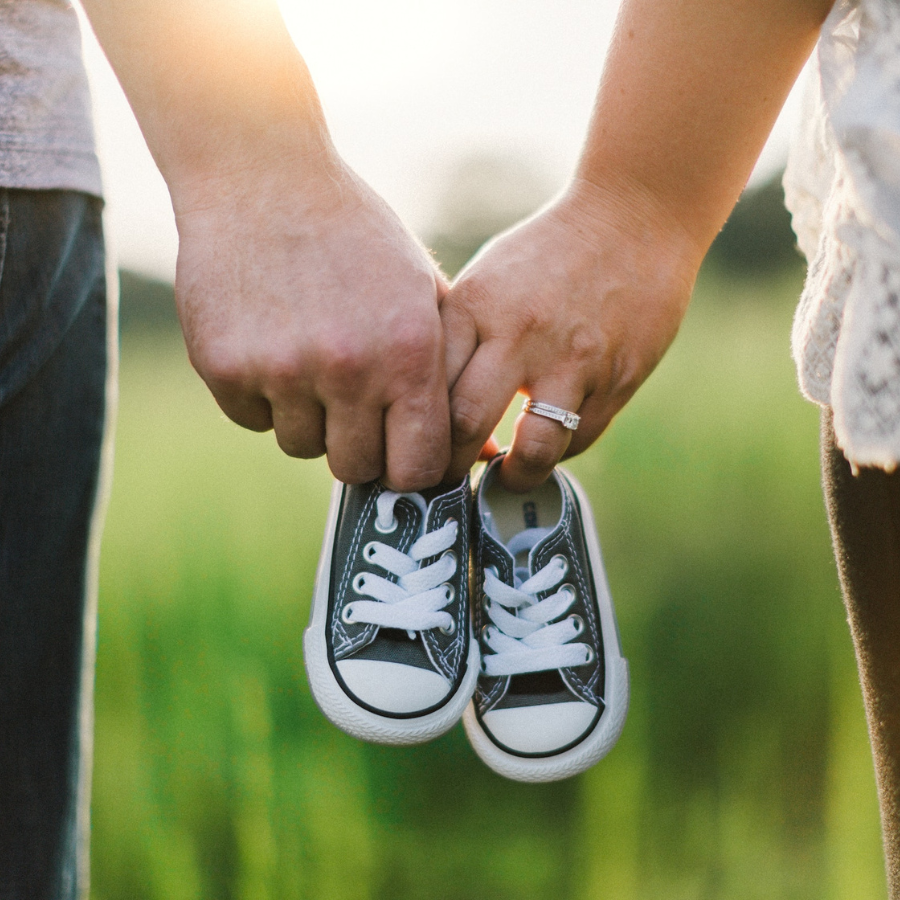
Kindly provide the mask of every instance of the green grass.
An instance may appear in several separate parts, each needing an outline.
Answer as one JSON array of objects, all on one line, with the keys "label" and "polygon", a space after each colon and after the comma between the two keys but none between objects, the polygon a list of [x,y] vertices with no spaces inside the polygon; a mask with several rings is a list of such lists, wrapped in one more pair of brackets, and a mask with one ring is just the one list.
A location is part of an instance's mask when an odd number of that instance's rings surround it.
[{"label": "green grass", "polygon": [[162,337],[130,335],[123,346],[117,466],[102,563],[93,838],[93,900],[248,900],[310,898],[553,900],[865,898],[884,895],[874,784],[852,654],[836,582],[818,482],[816,409],[797,397],[787,336],[797,281],[740,286],[706,280],[672,352],[597,446],[570,464],[593,499],[633,682],[632,710],[619,746],[590,773],[559,785],[529,786],[506,782],[482,767],[458,729],[423,748],[399,749],[365,746],[329,726],[309,698],[300,648],[331,483],[324,463],[292,461],[279,453],[271,436],[250,434],[227,422],[185,362],[183,349]]}]

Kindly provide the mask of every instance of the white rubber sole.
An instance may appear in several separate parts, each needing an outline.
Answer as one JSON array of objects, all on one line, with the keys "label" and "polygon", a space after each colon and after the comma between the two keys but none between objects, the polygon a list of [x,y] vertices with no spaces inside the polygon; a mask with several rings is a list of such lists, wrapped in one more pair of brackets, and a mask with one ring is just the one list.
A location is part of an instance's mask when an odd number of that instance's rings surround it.
[{"label": "white rubber sole", "polygon": [[323,714],[336,726],[352,736],[369,742],[399,746],[422,743],[442,735],[459,721],[474,692],[480,665],[479,645],[470,631],[467,671],[455,694],[440,708],[424,716],[405,718],[379,715],[358,705],[345,692],[335,677],[328,660],[326,631],[332,562],[332,550],[340,507],[343,485],[335,482],[318,566],[309,624],[303,636],[305,665],[312,695]]},{"label": "white rubber sole", "polygon": [[469,741],[479,758],[495,772],[512,780],[534,783],[547,782],[564,779],[585,771],[605,756],[617,742],[625,723],[629,700],[629,674],[627,660],[622,656],[619,633],[602,559],[593,513],[584,491],[575,479],[566,472],[566,477],[576,496],[581,510],[585,542],[591,563],[598,600],[605,658],[604,710],[593,730],[578,744],[556,755],[543,757],[526,757],[515,755],[500,748],[488,737],[477,718],[473,702],[469,704],[463,716],[463,723]]}]

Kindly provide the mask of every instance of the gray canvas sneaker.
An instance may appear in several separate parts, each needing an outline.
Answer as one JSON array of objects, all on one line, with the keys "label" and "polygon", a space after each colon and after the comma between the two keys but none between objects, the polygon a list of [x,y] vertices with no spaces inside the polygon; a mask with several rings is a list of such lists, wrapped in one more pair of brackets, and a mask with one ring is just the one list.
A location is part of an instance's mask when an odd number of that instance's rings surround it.
[{"label": "gray canvas sneaker", "polygon": [[616,622],[591,509],[581,487],[570,474],[557,467],[546,483],[528,494],[506,492],[495,476],[502,458],[497,456],[485,470],[476,493],[473,548],[475,629],[481,640],[481,671],[473,701],[464,714],[464,726],[477,755],[497,773],[519,781],[540,782],[565,778],[588,769],[611,749],[621,733],[628,707],[629,685],[627,661],[622,657]]},{"label": "gray canvas sneaker", "polygon": [[373,742],[400,745],[422,742],[442,734],[458,721],[473,692],[478,673],[478,645],[471,635],[469,608],[469,553],[471,489],[468,477],[455,488],[440,487],[421,493],[395,493],[377,482],[361,485],[335,484],[317,576],[310,621],[304,639],[304,653],[311,690],[320,709],[334,724],[353,736]]}]

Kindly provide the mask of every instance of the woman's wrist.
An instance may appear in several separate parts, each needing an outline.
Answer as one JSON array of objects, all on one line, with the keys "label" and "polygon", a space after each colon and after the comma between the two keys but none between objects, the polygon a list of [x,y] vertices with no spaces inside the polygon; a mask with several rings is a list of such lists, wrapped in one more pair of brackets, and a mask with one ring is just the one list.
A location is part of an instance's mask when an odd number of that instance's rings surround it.
[{"label": "woman's wrist", "polygon": [[[686,226],[681,218],[650,190],[640,183],[625,177],[592,178],[579,171],[557,204],[557,213],[567,219],[586,239],[609,243],[612,238],[627,246],[626,258],[641,257],[652,263],[656,276],[668,283],[681,282],[691,287],[710,243]],[[646,277],[646,272],[636,272],[635,277]]]}]

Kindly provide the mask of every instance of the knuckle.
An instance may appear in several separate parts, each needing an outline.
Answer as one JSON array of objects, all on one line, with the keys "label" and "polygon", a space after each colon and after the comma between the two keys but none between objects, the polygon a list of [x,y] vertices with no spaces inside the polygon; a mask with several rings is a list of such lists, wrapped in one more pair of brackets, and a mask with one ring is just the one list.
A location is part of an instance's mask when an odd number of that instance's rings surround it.
[{"label": "knuckle", "polygon": [[372,353],[361,341],[345,338],[329,340],[319,351],[317,355],[316,368],[322,381],[338,394],[355,393],[371,371],[372,367]]},{"label": "knuckle", "polygon": [[349,465],[329,460],[329,466],[335,478],[339,481],[345,484],[364,484],[373,481],[378,478],[381,473],[380,469],[374,466]]},{"label": "knuckle", "polygon": [[440,337],[436,330],[427,324],[413,320],[405,322],[396,328],[391,344],[391,353],[398,368],[406,375],[419,376],[425,372],[430,373],[434,368],[435,361],[438,357],[440,348]]},{"label": "knuckle", "polygon": [[405,323],[397,329],[395,341],[395,350],[416,355],[431,354],[438,343],[433,329],[426,324],[413,321]]},{"label": "knuckle", "polygon": [[275,397],[286,397],[293,394],[298,384],[299,368],[287,354],[281,355],[273,350],[260,364],[260,380]]},{"label": "knuckle", "polygon": [[535,436],[531,436],[519,440],[513,449],[515,459],[521,469],[531,474],[541,473],[550,469],[556,464],[559,456],[559,448],[553,443]]},{"label": "knuckle", "polygon": [[453,436],[453,444],[458,445],[467,445],[478,441],[485,433],[485,411],[480,404],[466,397],[456,397],[451,404],[451,416]]},{"label": "knuckle", "polygon": [[585,329],[577,328],[570,334],[568,342],[568,353],[572,361],[578,364],[585,364],[590,365],[603,357],[603,348],[594,335]]},{"label": "knuckle", "polygon": [[277,442],[279,447],[286,455],[297,458],[305,458],[300,445],[295,440],[276,429],[275,433]]},{"label": "knuckle", "polygon": [[490,290],[484,279],[475,273],[462,277],[453,287],[449,296],[452,300],[455,307],[466,309],[476,308],[489,302]]},{"label": "knuckle", "polygon": [[548,304],[529,303],[521,305],[517,310],[517,325],[520,333],[526,334],[547,335],[557,324],[555,312]]},{"label": "knuckle", "polygon": [[380,443],[376,440],[359,435],[350,440],[344,438],[328,442],[328,463],[333,475],[340,481],[346,484],[361,484],[370,482],[383,475],[383,455]]},{"label": "knuckle", "polygon": [[265,432],[272,429],[271,419],[266,417],[262,414],[253,414],[249,412],[231,407],[227,408],[220,403],[220,406],[228,417],[238,425],[248,430],[259,433]]},{"label": "knuckle", "polygon": [[496,312],[489,320],[487,313],[497,310],[500,296],[492,278],[479,271],[474,271],[470,274],[463,275],[453,286],[442,304],[441,311],[443,317],[445,310],[452,317],[481,323],[486,327],[492,319],[496,319]]},{"label": "knuckle", "polygon": [[301,438],[276,428],[275,432],[278,445],[285,454],[294,458],[311,459],[322,456],[325,452],[325,448],[321,439],[305,436]]},{"label": "knuckle", "polygon": [[637,389],[646,378],[653,366],[647,366],[633,354],[619,353],[614,356],[610,364],[610,374],[609,383],[611,387],[610,394],[617,400],[621,399],[621,406],[635,393]]},{"label": "knuckle", "polygon": [[208,341],[196,344],[190,348],[190,360],[195,369],[207,383],[219,385],[223,387],[235,386],[243,381],[246,376],[247,366],[245,357],[231,343]]},{"label": "knuckle", "polygon": [[417,491],[437,485],[445,475],[451,457],[449,440],[434,433],[429,434],[408,432],[405,440],[400,445],[395,441],[389,445],[385,477],[387,482],[393,489],[401,491]]},{"label": "knuckle", "polygon": [[444,474],[445,468],[433,465],[422,464],[418,465],[394,466],[390,468],[385,479],[391,489],[401,492],[413,492],[433,487],[439,483]]}]

